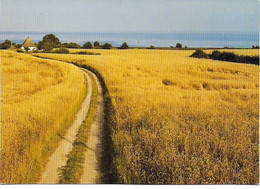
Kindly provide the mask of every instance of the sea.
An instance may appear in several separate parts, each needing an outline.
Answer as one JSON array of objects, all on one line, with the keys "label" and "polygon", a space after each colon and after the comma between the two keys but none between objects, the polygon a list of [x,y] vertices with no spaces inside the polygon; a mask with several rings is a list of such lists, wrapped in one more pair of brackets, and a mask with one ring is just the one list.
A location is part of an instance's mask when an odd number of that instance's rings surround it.
[{"label": "sea", "polygon": [[107,43],[111,43],[113,46],[118,47],[125,41],[131,47],[148,47],[152,45],[156,47],[168,47],[172,46],[175,47],[177,43],[181,43],[183,47],[187,46],[188,47],[220,48],[226,47],[233,48],[250,48],[254,45],[255,46],[259,45],[259,33],[251,34],[223,33],[117,33],[95,32],[0,32],[0,42],[1,42],[7,39],[13,42],[18,43],[22,43],[29,36],[34,43],[36,43],[41,40],[47,34],[53,33],[63,43],[75,42],[81,45],[88,41],[92,42],[97,41],[101,44]]}]

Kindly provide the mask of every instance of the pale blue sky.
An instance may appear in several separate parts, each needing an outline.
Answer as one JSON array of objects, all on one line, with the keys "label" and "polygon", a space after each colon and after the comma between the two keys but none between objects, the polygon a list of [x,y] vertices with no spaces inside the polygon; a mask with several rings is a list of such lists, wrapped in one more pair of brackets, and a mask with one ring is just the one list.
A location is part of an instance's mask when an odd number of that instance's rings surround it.
[{"label": "pale blue sky", "polygon": [[259,0],[0,0],[1,4],[0,21],[0,31],[49,32],[165,32],[210,33],[258,33],[259,27]]}]

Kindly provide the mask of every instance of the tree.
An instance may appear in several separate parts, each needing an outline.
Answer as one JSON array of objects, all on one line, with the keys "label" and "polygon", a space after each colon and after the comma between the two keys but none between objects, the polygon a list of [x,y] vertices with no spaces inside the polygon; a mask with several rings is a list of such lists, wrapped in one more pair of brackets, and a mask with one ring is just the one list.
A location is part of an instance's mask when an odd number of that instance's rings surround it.
[{"label": "tree", "polygon": [[178,43],[176,44],[176,48],[182,48],[182,44]]},{"label": "tree", "polygon": [[148,48],[150,49],[154,49],[156,48],[152,45]]},{"label": "tree", "polygon": [[38,48],[39,49],[43,49],[43,47],[45,43],[49,43],[49,46],[50,44],[52,48],[56,48],[61,47],[61,43],[59,39],[53,34],[48,34],[44,36],[42,40],[43,41],[39,41]]},{"label": "tree", "polygon": [[22,46],[22,44],[16,44],[16,48],[21,48]]},{"label": "tree", "polygon": [[71,42],[69,43],[63,43],[61,47],[70,48],[80,48],[80,45],[76,44],[78,43]]},{"label": "tree", "polygon": [[50,42],[48,42],[44,43],[44,45],[42,47],[42,48],[44,52],[49,52],[53,50],[53,48]]},{"label": "tree", "polygon": [[44,43],[46,42],[42,41],[39,41],[38,46],[37,45],[38,49],[43,49]]},{"label": "tree", "polygon": [[94,47],[97,48],[101,47],[100,46],[99,42],[97,41],[94,42]]},{"label": "tree", "polygon": [[11,47],[11,41],[9,40],[5,40],[4,42],[0,44],[0,49],[7,49]]},{"label": "tree", "polygon": [[83,48],[86,49],[92,49],[93,47],[92,43],[88,41],[88,43],[87,41],[84,45],[83,43]]},{"label": "tree", "polygon": [[211,58],[217,60],[221,57],[221,55],[220,51],[216,50],[214,50],[211,55]]},{"label": "tree", "polygon": [[109,43],[105,43],[104,46],[103,44],[101,48],[104,49],[111,49],[112,47],[113,46]]},{"label": "tree", "polygon": [[53,44],[51,45],[57,45],[52,47],[56,47],[61,45],[61,44],[60,40],[53,34],[48,34],[44,36],[43,39],[44,42],[49,42]]},{"label": "tree", "polygon": [[198,49],[189,57],[202,58],[208,58],[208,56],[202,49]]},{"label": "tree", "polygon": [[120,47],[120,49],[128,49],[128,46],[126,42],[122,43],[122,45]]}]

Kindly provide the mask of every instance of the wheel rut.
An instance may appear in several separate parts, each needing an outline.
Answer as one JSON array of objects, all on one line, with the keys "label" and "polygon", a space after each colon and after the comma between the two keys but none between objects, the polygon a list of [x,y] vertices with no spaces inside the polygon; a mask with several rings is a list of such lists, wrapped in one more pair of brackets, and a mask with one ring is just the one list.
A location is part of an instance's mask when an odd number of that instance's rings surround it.
[{"label": "wheel rut", "polygon": [[[80,180],[80,183],[85,184],[93,184],[102,183],[101,179],[103,175],[101,168],[101,158],[103,150],[102,145],[102,139],[104,119],[104,104],[103,93],[101,85],[96,75],[90,71],[86,69],[80,68],[85,75],[87,79],[88,85],[88,92],[82,104],[80,109],[75,117],[76,117],[72,124],[69,128],[64,136],[60,136],[61,140],[58,145],[58,146],[49,158],[40,179],[39,184],[59,184],[59,169],[66,165],[68,159],[67,156],[73,148],[73,142],[76,136],[81,125],[85,119],[90,107],[93,86],[92,82],[96,82],[98,94],[98,100],[97,109],[95,115],[94,121],[91,125],[89,136],[86,144],[87,148],[86,152],[84,153],[85,159],[83,166],[83,173]],[[93,81],[90,77],[94,78]]]},{"label": "wheel rut", "polygon": [[63,137],[61,135],[61,141],[60,141],[58,146],[54,152],[49,158],[44,171],[39,182],[39,183],[46,184],[53,184],[58,183],[59,179],[59,177],[58,172],[61,167],[66,165],[67,159],[66,155],[72,150],[73,146],[73,142],[80,126],[84,120],[88,112],[90,105],[92,90],[92,82],[90,77],[85,71],[84,73],[88,82],[88,91],[87,95],[82,104],[80,109],[76,115],[76,118]]},{"label": "wheel rut", "polygon": [[91,72],[86,70],[88,74],[92,75],[97,85],[98,93],[98,104],[95,119],[92,125],[91,124],[90,135],[87,144],[87,150],[85,153],[85,161],[83,165],[83,174],[81,178],[81,183],[84,184],[97,184],[102,182],[101,180],[102,174],[101,167],[102,145],[102,128],[104,120],[104,103],[101,84],[96,76],[96,75]]}]

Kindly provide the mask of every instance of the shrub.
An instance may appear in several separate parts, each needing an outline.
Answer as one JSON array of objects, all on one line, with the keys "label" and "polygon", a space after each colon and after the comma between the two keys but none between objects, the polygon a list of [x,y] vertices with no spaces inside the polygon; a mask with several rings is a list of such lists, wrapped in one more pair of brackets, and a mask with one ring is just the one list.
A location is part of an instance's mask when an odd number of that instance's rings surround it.
[{"label": "shrub", "polygon": [[202,58],[208,58],[208,56],[202,49],[198,49],[189,57]]},{"label": "shrub", "polygon": [[101,47],[100,46],[99,42],[97,41],[94,42],[94,47],[97,48]]},{"label": "shrub", "polygon": [[122,45],[120,47],[120,49],[128,49],[128,46],[126,42],[122,43]]},{"label": "shrub", "polygon": [[259,65],[259,57],[257,56],[238,56],[237,58],[237,62],[245,63],[256,64],[254,65]]},{"label": "shrub", "polygon": [[11,41],[9,40],[5,40],[4,42],[0,44],[0,49],[7,49],[11,47]]},{"label": "shrub", "polygon": [[243,56],[235,55],[234,53],[230,52],[225,52],[213,51],[211,55],[209,55],[211,59],[218,60],[233,62],[245,63],[256,64],[254,65],[259,65],[259,57],[257,56]]},{"label": "shrub", "polygon": [[15,52],[21,53],[25,52],[24,51],[20,49],[16,49],[18,50]]},{"label": "shrub", "polygon": [[76,43],[73,42],[69,43],[63,43],[64,47],[69,48],[81,48],[79,47],[81,46]]},{"label": "shrub", "polygon": [[216,51],[213,51],[211,56],[213,60],[214,59],[219,59],[221,55],[219,54],[221,54],[220,51],[214,50]]},{"label": "shrub", "polygon": [[84,51],[81,51],[73,53],[74,54],[87,55],[102,55],[99,53],[90,52]]},{"label": "shrub", "polygon": [[176,48],[182,48],[182,44],[178,43],[176,44]]},{"label": "shrub", "polygon": [[105,43],[104,46],[103,44],[101,48],[104,49],[111,49],[112,47],[113,46],[109,43]]},{"label": "shrub", "polygon": [[16,44],[15,48],[16,47],[17,48],[21,48],[23,46],[20,44]]},{"label": "shrub", "polygon": [[259,57],[257,56],[240,56],[235,54],[231,52],[221,52],[216,50],[209,54],[204,53],[202,49],[199,49],[195,51],[190,57],[201,58],[209,58],[215,60],[227,61],[231,62],[246,63],[252,64],[259,65]]},{"label": "shrub", "polygon": [[92,43],[88,41],[89,42],[86,42],[83,46],[84,49],[92,49],[93,47]]},{"label": "shrub", "polygon": [[[228,61],[237,62],[237,59],[235,54],[231,52],[224,52],[220,53],[220,55],[219,60]],[[216,57],[212,57],[212,59],[214,58]]]},{"label": "shrub", "polygon": [[62,48],[57,49],[53,52],[55,53],[62,54],[68,54],[69,52],[70,51],[66,48],[62,47]]}]

